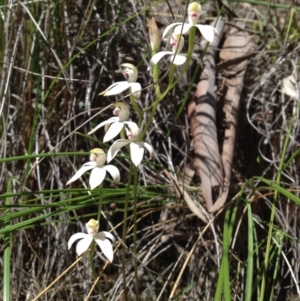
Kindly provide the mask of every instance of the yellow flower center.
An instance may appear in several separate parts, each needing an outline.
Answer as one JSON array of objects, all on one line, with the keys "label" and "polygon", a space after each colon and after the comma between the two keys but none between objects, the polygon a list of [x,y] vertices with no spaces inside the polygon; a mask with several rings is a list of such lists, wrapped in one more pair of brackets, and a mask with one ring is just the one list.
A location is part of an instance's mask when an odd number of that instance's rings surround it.
[{"label": "yellow flower center", "polygon": [[191,2],[188,8],[188,12],[192,14],[198,14],[196,15],[200,14],[201,10],[201,5],[199,3],[195,2],[192,3]]},{"label": "yellow flower center", "polygon": [[90,161],[95,161],[97,166],[97,167],[101,167],[105,164],[106,160],[106,155],[103,150],[99,148],[96,148],[90,151]]},{"label": "yellow flower center", "polygon": [[94,219],[90,219],[88,223],[86,224],[87,230],[90,235],[93,235],[97,233],[99,228],[99,223],[98,221]]}]

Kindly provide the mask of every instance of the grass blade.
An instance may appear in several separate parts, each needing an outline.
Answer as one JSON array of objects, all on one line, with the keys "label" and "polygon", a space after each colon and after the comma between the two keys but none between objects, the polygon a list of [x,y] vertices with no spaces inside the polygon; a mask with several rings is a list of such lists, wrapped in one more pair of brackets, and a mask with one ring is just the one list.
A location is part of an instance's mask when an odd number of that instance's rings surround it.
[{"label": "grass blade", "polygon": [[248,217],[248,248],[247,267],[246,282],[245,297],[245,301],[250,301],[252,296],[253,275],[253,264],[254,266],[253,259],[254,252],[253,233],[253,222],[251,205],[248,201],[247,205]]},{"label": "grass blade", "polygon": [[[11,248],[11,232],[6,232],[4,236],[4,263],[3,284],[3,300],[5,301],[9,301],[10,299],[10,274],[11,266],[10,268]],[[8,182],[7,189],[7,193],[11,192],[12,177],[11,177]],[[11,200],[10,196],[5,198],[5,202],[6,206],[11,204]],[[10,218],[8,217],[5,221],[5,227],[9,226],[10,224]],[[5,217],[9,216],[10,214],[10,208],[9,208],[5,210]]]}]

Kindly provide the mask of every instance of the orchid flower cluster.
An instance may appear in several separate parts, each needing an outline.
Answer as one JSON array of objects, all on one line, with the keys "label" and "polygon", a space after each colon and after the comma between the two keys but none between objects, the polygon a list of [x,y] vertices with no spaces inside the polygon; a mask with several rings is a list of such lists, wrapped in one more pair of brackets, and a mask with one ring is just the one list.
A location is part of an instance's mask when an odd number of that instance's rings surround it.
[{"label": "orchid flower cluster", "polygon": [[188,10],[188,23],[173,23],[167,26],[164,31],[162,37],[164,38],[170,35],[171,30],[174,29],[173,33],[171,33],[170,45],[172,46],[172,51],[164,51],[156,53],[151,59],[149,63],[150,68],[154,66],[165,56],[169,56],[171,62],[175,65],[183,65],[186,61],[186,54],[182,53],[185,41],[182,35],[188,33],[191,28],[195,27],[199,30],[202,35],[204,39],[211,43],[214,39],[214,35],[218,32],[216,30],[213,26],[207,25],[203,25],[197,24],[200,16],[201,10],[201,6],[198,2],[194,2],[189,5]]},{"label": "orchid flower cluster", "polygon": [[[150,118],[146,123],[143,131],[141,131],[142,118],[145,112],[141,110],[138,104],[140,100],[142,89],[141,84],[137,82],[138,76],[138,69],[133,65],[129,63],[125,63],[120,66],[124,69],[122,72],[126,80],[114,83],[98,95],[105,96],[111,96],[119,94],[127,90],[129,94],[131,105],[137,112],[139,116],[139,120],[138,124],[129,120],[130,113],[128,105],[124,102],[118,101],[112,104],[114,108],[113,113],[114,116],[102,122],[87,134],[91,135],[104,126],[105,132],[103,143],[109,142],[121,134],[121,138],[114,141],[106,153],[101,148],[95,148],[90,151],[90,161],[84,164],[67,183],[68,185],[80,178],[85,172],[90,171],[89,183],[91,190],[99,186],[103,181],[107,173],[111,176],[117,185],[120,180],[120,172],[116,166],[109,164],[116,156],[125,145],[129,153],[132,164],[136,167],[140,165],[144,157],[145,149],[148,151],[150,159],[154,156],[154,151],[151,145],[141,140],[150,125],[158,104],[162,99],[158,97],[153,106]],[[200,16],[201,9],[201,5],[196,2],[192,2],[188,7],[188,23],[173,23],[167,26],[163,33],[162,38],[170,37],[170,44],[172,47],[172,51],[164,51],[158,52],[162,40],[154,19],[149,23],[150,41],[153,55],[149,62],[149,68],[157,68],[156,66],[163,57],[167,56],[171,61],[173,66],[179,66],[184,64],[192,55],[188,56],[183,51],[185,41],[183,35],[189,33],[192,28],[197,28],[205,39],[209,42],[213,41],[216,31],[214,27],[207,25],[203,25],[197,24]],[[82,233],[73,234],[68,243],[69,249],[76,240],[81,239],[77,245],[76,250],[78,255],[86,254],[93,240],[99,246],[109,261],[112,262],[113,258],[113,250],[112,245],[114,241],[114,237],[108,232],[98,232],[99,226],[99,222],[93,219],[86,224],[88,234]]]},{"label": "orchid flower cluster", "polygon": [[[87,134],[92,134],[98,129],[104,126],[109,126],[103,140],[105,142],[109,141],[116,137],[125,127],[126,134],[129,139],[119,139],[114,142],[108,151],[107,156],[102,149],[98,148],[92,149],[90,152],[90,161],[82,165],[80,169],[75,174],[67,183],[68,185],[80,178],[87,171],[91,170],[89,180],[90,188],[92,190],[99,186],[103,181],[107,172],[110,174],[116,184],[120,182],[120,173],[117,167],[109,164],[105,166],[105,161],[110,162],[115,157],[122,147],[129,145],[131,159],[134,165],[137,166],[141,163],[144,155],[144,147],[150,152],[150,158],[152,158],[154,152],[152,146],[145,142],[139,140],[140,129],[135,122],[128,121],[129,115],[129,110],[126,104],[119,102],[112,104],[115,108],[113,114],[117,117],[112,117],[101,123]],[[82,233],[73,234],[68,243],[69,249],[76,240],[81,239],[77,245],[76,251],[79,256],[84,254],[89,248],[89,247],[94,240],[111,263],[113,259],[113,253],[112,244],[114,241],[114,237],[108,232],[98,232],[99,225],[97,220],[91,219],[86,225],[88,234]],[[132,78],[131,71],[136,72],[134,68],[129,67],[130,64],[126,64],[126,74],[130,73],[128,77]],[[124,87],[124,82],[113,84],[112,90],[118,86],[121,91]],[[133,94],[136,93],[134,89]]]}]

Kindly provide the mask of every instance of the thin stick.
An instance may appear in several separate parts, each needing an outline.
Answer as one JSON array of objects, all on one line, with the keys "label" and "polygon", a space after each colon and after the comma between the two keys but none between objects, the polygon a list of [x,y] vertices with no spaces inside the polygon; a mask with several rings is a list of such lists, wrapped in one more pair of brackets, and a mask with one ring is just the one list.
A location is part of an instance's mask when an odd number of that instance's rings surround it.
[{"label": "thin stick", "polygon": [[82,256],[81,256],[70,266],[60,275],[49,285],[41,292],[39,293],[37,297],[36,297],[31,301],[35,301],[37,300],[45,293],[56,283],[68,272],[82,259]]}]

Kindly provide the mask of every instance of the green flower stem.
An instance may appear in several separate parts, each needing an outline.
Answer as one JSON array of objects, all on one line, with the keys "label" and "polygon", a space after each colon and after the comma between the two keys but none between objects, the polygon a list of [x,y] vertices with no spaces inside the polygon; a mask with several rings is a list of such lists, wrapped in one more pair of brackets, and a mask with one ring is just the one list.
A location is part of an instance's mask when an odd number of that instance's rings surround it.
[{"label": "green flower stem", "polygon": [[174,80],[174,76],[176,69],[176,65],[172,64],[170,68],[169,75],[169,82],[168,86],[171,87],[172,87],[173,82]]},{"label": "green flower stem", "polygon": [[[153,67],[153,82],[155,83],[159,81],[160,67],[159,63],[157,64]],[[154,88],[156,96],[157,97],[159,97],[161,94],[160,88],[158,83],[156,84],[155,85],[155,90]],[[156,51],[152,51],[152,57],[157,53]]]},{"label": "green flower stem", "polygon": [[[98,278],[95,267],[93,259],[95,250],[95,241],[93,240],[90,247],[89,256],[90,263],[92,271],[95,280],[95,282]],[[104,301],[106,300],[104,294],[104,293],[99,282],[97,282],[97,286],[101,296]]]},{"label": "green flower stem", "polygon": [[[95,282],[97,279],[97,274],[95,268],[93,259],[95,250],[95,242],[93,239],[90,250],[89,255],[90,262],[94,278],[95,278]],[[102,182],[99,186],[99,202],[98,211],[97,220],[99,223],[100,226],[101,213],[102,211],[103,195],[103,184]],[[102,298],[102,300],[106,300],[104,294],[104,293],[99,282],[97,282],[97,286],[99,291]]]},{"label": "green flower stem", "polygon": [[134,224],[133,233],[133,243],[134,263],[135,283],[136,296],[136,300],[139,300],[139,287],[138,268],[137,253],[138,255],[137,248],[137,192],[138,182],[137,167],[135,166],[133,167],[134,179],[134,193],[133,212],[133,226]]},{"label": "green flower stem", "polygon": [[133,107],[136,112],[137,112],[138,116],[138,125],[140,128],[142,121],[143,116],[143,112],[140,108],[138,104],[135,100],[132,94],[130,94],[130,100]]},{"label": "green flower stem", "polygon": [[124,209],[123,226],[122,241],[123,239],[122,259],[122,272],[123,276],[124,292],[124,296],[126,301],[128,301],[128,299],[126,287],[126,263],[125,265],[126,257],[126,248],[125,250],[127,231],[127,226],[128,208],[129,200],[130,190],[132,179],[132,175],[134,166],[132,162],[131,162],[128,176],[128,180],[126,192],[125,202]]},{"label": "green flower stem", "polygon": [[145,126],[140,136],[140,139],[143,139],[152,122],[152,120],[156,112],[157,108],[159,104],[165,97],[175,86],[181,79],[183,75],[187,70],[189,66],[189,62],[192,56],[194,49],[194,45],[196,29],[195,27],[192,27],[189,32],[189,44],[186,61],[178,77],[175,81],[173,81],[175,69],[175,65],[171,65],[170,70],[169,83],[167,88],[163,93],[158,96],[156,96],[156,100],[154,102],[152,106],[152,110]]},{"label": "green flower stem", "polygon": [[99,186],[99,204],[98,211],[97,220],[99,223],[100,226],[100,221],[102,209],[103,193],[103,184],[102,182]]},{"label": "green flower stem", "polygon": [[126,139],[126,136],[124,126],[120,133],[120,138],[122,139]]},{"label": "green flower stem", "polygon": [[[195,82],[198,75],[199,70],[203,67],[201,63],[201,65],[198,64],[192,78],[189,86],[184,96],[184,98],[178,110],[177,111],[174,121],[175,124],[182,111],[185,106],[187,101],[189,100],[189,96],[191,92],[193,85]],[[207,49],[209,45],[208,41],[205,46],[204,50],[203,50],[200,58],[201,60],[202,61]],[[169,137],[170,134],[172,130],[172,128],[171,127],[168,131],[166,136]]]}]

